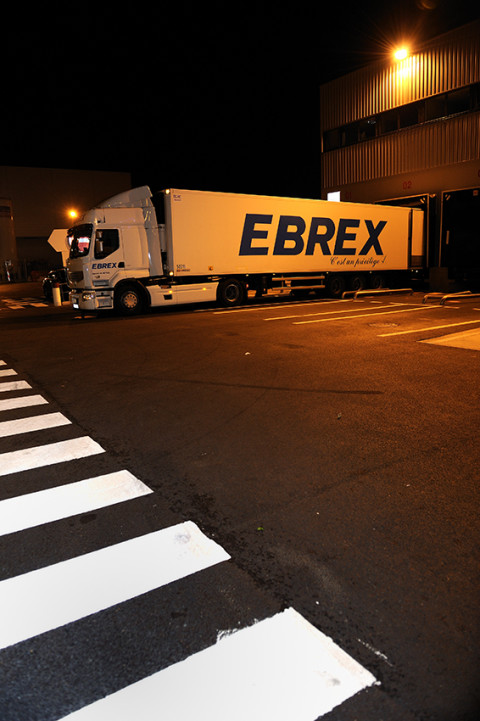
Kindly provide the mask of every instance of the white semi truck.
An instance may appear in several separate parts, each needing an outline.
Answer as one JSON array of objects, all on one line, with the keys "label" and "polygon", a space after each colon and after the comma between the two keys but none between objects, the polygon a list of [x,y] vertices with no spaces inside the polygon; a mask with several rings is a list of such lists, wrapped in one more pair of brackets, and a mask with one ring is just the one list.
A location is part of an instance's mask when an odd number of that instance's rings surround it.
[{"label": "white semi truck", "polygon": [[367,286],[380,288],[390,281],[389,275],[408,274],[422,269],[424,256],[423,215],[421,210],[400,207],[172,189],[153,195],[147,185],[112,197],[84,214],[81,220],[68,231],[70,250],[67,265],[72,304],[83,312],[114,308],[125,314],[134,314],[149,307],[216,301],[227,307],[244,303],[248,294],[285,293],[303,294],[324,289],[331,295],[339,297],[346,288],[357,290]]}]

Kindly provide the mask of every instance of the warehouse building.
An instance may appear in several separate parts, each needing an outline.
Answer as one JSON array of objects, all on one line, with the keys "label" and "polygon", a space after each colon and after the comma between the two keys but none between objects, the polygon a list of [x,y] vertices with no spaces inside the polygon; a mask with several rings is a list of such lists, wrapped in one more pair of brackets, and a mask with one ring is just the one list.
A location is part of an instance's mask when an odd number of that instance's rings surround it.
[{"label": "warehouse building", "polygon": [[426,274],[432,290],[446,290],[478,285],[480,281],[480,21],[476,21],[431,40],[398,60],[392,58],[370,65],[322,86],[320,96],[322,198],[340,199],[344,201],[389,203],[423,208],[426,244]]},{"label": "warehouse building", "polygon": [[131,188],[131,173],[119,172],[12,166],[0,166],[0,283],[15,280],[37,279],[51,269],[63,266],[66,247],[54,249],[48,241],[54,229],[67,229],[76,217],[106,198]]}]

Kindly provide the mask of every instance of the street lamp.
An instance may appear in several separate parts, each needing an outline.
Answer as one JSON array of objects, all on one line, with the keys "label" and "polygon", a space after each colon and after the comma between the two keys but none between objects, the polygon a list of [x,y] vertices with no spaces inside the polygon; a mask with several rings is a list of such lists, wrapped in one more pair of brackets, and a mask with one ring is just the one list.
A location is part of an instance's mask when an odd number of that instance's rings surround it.
[{"label": "street lamp", "polygon": [[394,52],[394,56],[395,60],[399,61],[404,60],[408,57],[409,53],[408,48],[404,46],[404,47],[399,48]]}]

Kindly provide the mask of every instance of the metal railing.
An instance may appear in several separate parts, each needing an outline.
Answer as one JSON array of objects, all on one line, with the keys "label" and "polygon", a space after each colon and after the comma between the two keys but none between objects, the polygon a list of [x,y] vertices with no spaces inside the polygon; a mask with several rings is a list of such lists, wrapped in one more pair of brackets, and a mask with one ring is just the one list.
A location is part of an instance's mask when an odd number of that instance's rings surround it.
[{"label": "metal railing", "polygon": [[439,302],[441,306],[449,302],[457,302],[473,300],[480,298],[480,293],[473,293],[470,291],[460,291],[462,292],[448,293],[434,292],[426,294],[423,299],[423,303],[425,304],[429,302]]},{"label": "metal railing", "polygon": [[345,291],[342,295],[342,299],[351,298],[355,299],[361,296],[371,296],[384,295],[401,294],[405,295],[407,294],[411,295],[414,291],[410,288],[392,289],[387,288],[385,289],[363,289],[355,291],[353,290]]}]

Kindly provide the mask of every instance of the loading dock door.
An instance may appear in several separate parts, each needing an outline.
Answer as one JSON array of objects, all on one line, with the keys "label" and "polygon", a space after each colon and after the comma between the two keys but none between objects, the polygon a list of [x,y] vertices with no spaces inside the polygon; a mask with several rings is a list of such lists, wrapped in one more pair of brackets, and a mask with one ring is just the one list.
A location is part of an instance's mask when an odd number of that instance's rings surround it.
[{"label": "loading dock door", "polygon": [[448,277],[458,284],[473,289],[480,289],[480,187],[460,190],[442,192],[442,264],[448,267]]}]

